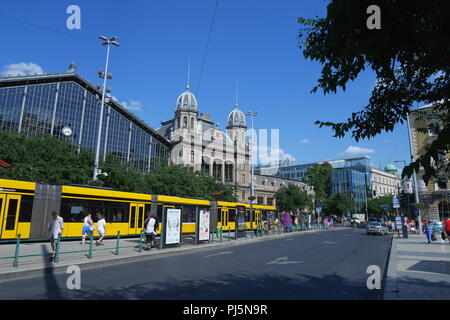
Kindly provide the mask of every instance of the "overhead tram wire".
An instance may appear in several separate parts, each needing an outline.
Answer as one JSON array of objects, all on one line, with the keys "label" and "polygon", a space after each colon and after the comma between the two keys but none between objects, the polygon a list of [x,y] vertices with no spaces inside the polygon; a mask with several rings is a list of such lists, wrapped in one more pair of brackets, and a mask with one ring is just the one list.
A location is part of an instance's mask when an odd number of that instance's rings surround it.
[{"label": "overhead tram wire", "polygon": [[67,32],[55,29],[45,26],[37,24],[13,17],[4,14],[0,12],[0,18],[4,18],[12,21],[30,26],[44,30],[51,32],[57,33],[68,36],[76,38],[78,38],[86,40],[97,41],[97,37],[77,34],[71,32]]},{"label": "overhead tram wire", "polygon": [[204,70],[205,65],[210,43],[216,15],[218,6],[219,0],[216,0],[212,18],[206,46],[203,58],[200,74],[197,86],[197,91],[196,93],[198,98],[200,92],[200,88]]}]

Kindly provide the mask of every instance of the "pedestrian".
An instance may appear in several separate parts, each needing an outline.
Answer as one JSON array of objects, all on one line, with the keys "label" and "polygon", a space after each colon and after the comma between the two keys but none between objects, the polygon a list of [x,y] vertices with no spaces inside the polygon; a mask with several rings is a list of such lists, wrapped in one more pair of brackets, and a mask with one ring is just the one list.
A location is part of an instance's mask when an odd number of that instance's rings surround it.
[{"label": "pedestrian", "polygon": [[424,229],[428,242],[428,243],[432,243],[432,232],[433,232],[431,228],[428,224],[429,223],[426,223]]},{"label": "pedestrian", "polygon": [[48,223],[49,235],[52,252],[52,254],[50,258],[50,262],[54,260],[56,255],[56,242],[60,236],[62,236],[64,229],[64,222],[63,218],[59,216],[59,215],[56,211],[52,211],[51,217]]},{"label": "pedestrian", "polygon": [[154,248],[154,243],[156,232],[155,227],[156,221],[155,216],[152,212],[147,212],[147,218],[144,223],[144,229],[146,236],[146,242],[147,248],[145,249],[149,250],[150,248]]},{"label": "pedestrian", "polygon": [[444,220],[444,230],[447,235],[447,239],[449,240],[449,245],[450,243],[450,218],[446,218],[448,219]]},{"label": "pedestrian", "polygon": [[92,235],[92,231],[95,229],[93,221],[90,213],[87,213],[87,214],[84,219],[84,222],[82,230],[82,244],[84,247],[85,243],[86,236],[90,236]]},{"label": "pedestrian", "polygon": [[99,213],[98,216],[97,228],[97,232],[100,234],[100,238],[96,241],[96,245],[99,246],[103,245],[103,243],[102,242],[105,236],[106,232],[106,222],[105,218],[103,214]]}]

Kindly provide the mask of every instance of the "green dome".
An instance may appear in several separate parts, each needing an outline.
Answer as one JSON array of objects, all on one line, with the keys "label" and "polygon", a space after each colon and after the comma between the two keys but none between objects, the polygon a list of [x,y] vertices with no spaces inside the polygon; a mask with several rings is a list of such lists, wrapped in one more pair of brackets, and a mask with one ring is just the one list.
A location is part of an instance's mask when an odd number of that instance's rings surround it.
[{"label": "green dome", "polygon": [[387,172],[397,172],[397,170],[396,166],[392,164],[388,164],[385,168],[384,170]]}]

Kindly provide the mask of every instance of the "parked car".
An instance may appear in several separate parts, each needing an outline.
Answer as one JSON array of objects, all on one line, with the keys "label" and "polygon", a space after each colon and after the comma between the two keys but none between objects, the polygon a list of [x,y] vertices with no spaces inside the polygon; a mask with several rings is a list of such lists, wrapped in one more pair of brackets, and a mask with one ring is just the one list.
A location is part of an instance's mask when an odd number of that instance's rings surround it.
[{"label": "parked car", "polygon": [[370,222],[367,226],[367,234],[370,235],[383,235],[388,234],[388,231],[386,227],[382,226],[383,225],[379,222]]}]

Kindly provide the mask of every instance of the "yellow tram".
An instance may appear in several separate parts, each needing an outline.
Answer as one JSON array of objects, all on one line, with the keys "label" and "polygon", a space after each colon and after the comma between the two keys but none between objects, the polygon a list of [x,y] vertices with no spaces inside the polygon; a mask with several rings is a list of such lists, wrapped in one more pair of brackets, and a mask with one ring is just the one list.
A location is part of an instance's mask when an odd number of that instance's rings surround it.
[{"label": "yellow tram", "polygon": [[19,233],[23,239],[42,239],[47,237],[47,222],[52,211],[58,211],[65,221],[64,238],[72,238],[81,237],[81,233],[84,215],[88,212],[94,217],[100,212],[105,216],[107,223],[107,236],[115,236],[120,231],[120,235],[129,236],[138,235],[143,228],[145,219],[145,213],[151,211],[156,213],[161,219],[163,211],[168,208],[177,208],[182,210],[182,234],[190,234],[195,232],[195,220],[197,209],[211,209],[211,218],[225,231],[236,229],[236,213],[245,212],[247,229],[256,228],[260,221],[265,221],[269,214],[276,214],[276,208],[271,206],[253,205],[253,215],[250,214],[250,204],[236,203],[177,197],[124,192],[95,187],[65,185],[61,186],[0,179],[0,239],[15,239]]}]

